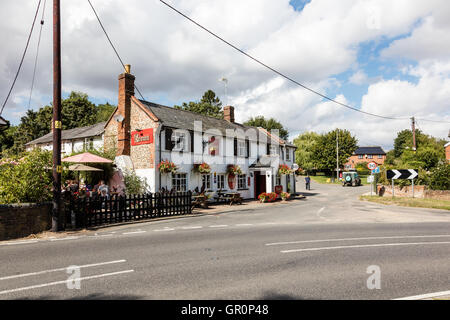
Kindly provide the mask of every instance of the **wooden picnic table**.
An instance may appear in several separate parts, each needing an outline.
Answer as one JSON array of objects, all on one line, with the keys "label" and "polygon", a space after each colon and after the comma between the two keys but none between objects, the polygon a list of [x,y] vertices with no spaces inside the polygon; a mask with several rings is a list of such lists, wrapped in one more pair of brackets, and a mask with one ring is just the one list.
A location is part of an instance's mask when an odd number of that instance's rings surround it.
[{"label": "wooden picnic table", "polygon": [[202,194],[198,195],[195,195],[191,197],[193,198],[192,205],[192,209],[196,206],[200,206],[203,208],[208,208],[207,198],[206,195]]},{"label": "wooden picnic table", "polygon": [[237,203],[242,204],[242,198],[238,192],[228,192],[230,193],[225,193],[225,199],[229,201],[230,203],[230,205],[237,204]]}]

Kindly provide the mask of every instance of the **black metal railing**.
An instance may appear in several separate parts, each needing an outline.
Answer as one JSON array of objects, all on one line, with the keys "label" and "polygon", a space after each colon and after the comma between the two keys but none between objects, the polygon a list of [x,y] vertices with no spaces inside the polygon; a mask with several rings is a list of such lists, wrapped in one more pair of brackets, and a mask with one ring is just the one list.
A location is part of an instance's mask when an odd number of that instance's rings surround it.
[{"label": "black metal railing", "polygon": [[133,221],[149,219],[160,217],[190,214],[192,213],[192,196],[191,192],[176,192],[174,193],[151,193],[139,195],[132,195],[120,196],[116,195],[109,197],[71,197],[65,201],[65,229],[73,229],[84,228]]}]

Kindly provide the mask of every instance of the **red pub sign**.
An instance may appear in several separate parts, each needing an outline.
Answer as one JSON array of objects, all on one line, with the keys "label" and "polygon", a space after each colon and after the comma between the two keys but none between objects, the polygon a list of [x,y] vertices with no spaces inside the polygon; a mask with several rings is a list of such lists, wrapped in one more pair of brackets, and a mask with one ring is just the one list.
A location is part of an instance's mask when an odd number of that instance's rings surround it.
[{"label": "red pub sign", "polygon": [[131,134],[131,145],[133,146],[140,145],[149,144],[153,143],[154,138],[153,137],[153,128],[148,128],[150,129],[145,129],[138,131],[133,131]]}]

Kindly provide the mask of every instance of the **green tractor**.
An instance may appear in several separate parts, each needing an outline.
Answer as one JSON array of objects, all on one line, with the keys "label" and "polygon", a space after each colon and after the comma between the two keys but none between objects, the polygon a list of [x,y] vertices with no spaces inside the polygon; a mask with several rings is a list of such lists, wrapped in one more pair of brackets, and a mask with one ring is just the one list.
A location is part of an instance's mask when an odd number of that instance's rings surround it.
[{"label": "green tractor", "polygon": [[342,176],[342,179],[343,187],[348,186],[361,186],[361,180],[359,177],[357,172],[344,172]]}]

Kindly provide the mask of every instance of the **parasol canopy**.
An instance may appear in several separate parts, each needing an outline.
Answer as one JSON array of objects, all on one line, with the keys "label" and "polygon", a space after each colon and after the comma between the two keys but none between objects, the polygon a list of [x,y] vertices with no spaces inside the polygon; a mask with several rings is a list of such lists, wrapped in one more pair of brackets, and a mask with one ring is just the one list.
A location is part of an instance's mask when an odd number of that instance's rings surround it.
[{"label": "parasol canopy", "polygon": [[73,171],[103,171],[103,170],[98,168],[92,167],[82,164],[76,164],[68,167],[68,170]]},{"label": "parasol canopy", "polygon": [[114,161],[86,152],[81,154],[80,154],[62,159],[61,161],[65,162],[80,163],[111,163]]}]

